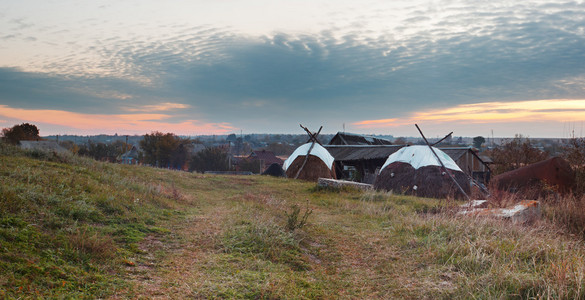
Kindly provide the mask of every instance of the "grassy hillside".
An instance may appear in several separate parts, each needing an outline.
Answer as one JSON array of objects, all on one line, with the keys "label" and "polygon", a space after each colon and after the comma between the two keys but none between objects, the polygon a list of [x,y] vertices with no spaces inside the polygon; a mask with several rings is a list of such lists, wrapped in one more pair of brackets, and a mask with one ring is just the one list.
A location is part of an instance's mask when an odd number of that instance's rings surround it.
[{"label": "grassy hillside", "polygon": [[[147,298],[155,297],[248,298],[512,298],[585,298],[585,248],[582,241],[566,234],[544,221],[530,226],[514,225],[503,221],[456,217],[438,200],[344,190],[318,189],[313,183],[256,176],[214,176],[97,162],[76,157],[62,157],[36,152],[23,152],[0,145],[0,297]],[[312,211],[305,226],[291,231],[286,224],[297,224],[307,210]],[[297,219],[293,213],[295,205],[299,209]]]}]

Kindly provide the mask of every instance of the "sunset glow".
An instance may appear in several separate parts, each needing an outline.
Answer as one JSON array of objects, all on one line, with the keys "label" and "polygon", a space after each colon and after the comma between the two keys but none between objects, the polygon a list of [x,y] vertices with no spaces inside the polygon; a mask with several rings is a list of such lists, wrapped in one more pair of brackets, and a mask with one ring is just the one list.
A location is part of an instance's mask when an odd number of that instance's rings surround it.
[{"label": "sunset glow", "polygon": [[[197,120],[188,120],[178,123],[169,122],[170,116],[165,114],[156,114],[152,113],[138,114],[116,114],[112,115],[98,114],[86,114],[55,110],[32,110],[12,108],[4,105],[0,105],[0,117],[17,121],[18,122],[28,122],[36,124],[42,129],[44,125],[55,125],[67,128],[74,132],[82,132],[86,134],[112,134],[116,133],[133,134],[144,134],[152,131],[171,132],[180,135],[211,134],[224,134],[236,130],[230,123],[208,123]],[[14,124],[5,124],[11,126]]]},{"label": "sunset glow", "polygon": [[398,118],[374,120],[366,120],[352,123],[360,128],[378,128],[398,126],[419,122],[423,122],[431,124],[436,123],[475,123],[473,124],[492,123],[550,121],[577,122],[585,120],[585,100],[539,100],[508,102],[491,102],[459,105],[454,107],[413,113],[409,116],[404,118]]}]

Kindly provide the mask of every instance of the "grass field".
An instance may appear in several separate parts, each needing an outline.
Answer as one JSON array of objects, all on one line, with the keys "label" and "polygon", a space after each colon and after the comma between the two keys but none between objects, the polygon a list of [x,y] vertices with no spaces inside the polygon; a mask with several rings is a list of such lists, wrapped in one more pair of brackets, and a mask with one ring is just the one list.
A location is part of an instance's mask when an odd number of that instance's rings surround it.
[{"label": "grass field", "polygon": [[[15,298],[268,298],[337,298],[478,299],[539,298],[572,299],[585,297],[585,247],[581,238],[566,233],[546,220],[528,226],[498,220],[458,217],[451,213],[447,201],[351,190],[321,189],[313,183],[259,176],[217,176],[96,162],[89,159],[23,151],[0,145],[0,297]],[[298,224],[308,210],[307,224],[291,231],[287,224]],[[296,205],[299,213],[297,219],[292,212]]]}]

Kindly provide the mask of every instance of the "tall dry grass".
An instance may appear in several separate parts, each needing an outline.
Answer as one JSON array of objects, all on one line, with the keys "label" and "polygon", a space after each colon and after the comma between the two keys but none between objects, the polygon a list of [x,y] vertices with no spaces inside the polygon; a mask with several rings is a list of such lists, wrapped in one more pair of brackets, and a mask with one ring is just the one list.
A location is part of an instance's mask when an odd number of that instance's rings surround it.
[{"label": "tall dry grass", "polygon": [[578,195],[570,194],[563,196],[552,196],[541,199],[543,210],[543,216],[553,223],[563,228],[567,232],[578,236],[581,238],[585,238],[585,195]]}]

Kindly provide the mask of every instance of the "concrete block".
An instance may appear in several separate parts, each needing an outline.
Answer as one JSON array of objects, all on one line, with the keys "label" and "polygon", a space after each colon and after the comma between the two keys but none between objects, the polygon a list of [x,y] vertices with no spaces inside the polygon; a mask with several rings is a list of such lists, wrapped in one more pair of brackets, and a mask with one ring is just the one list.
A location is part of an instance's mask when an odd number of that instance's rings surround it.
[{"label": "concrete block", "polygon": [[340,188],[346,186],[362,190],[372,190],[374,185],[368,184],[349,181],[332,179],[324,178],[319,178],[318,181],[318,185],[324,187],[331,187]]}]

